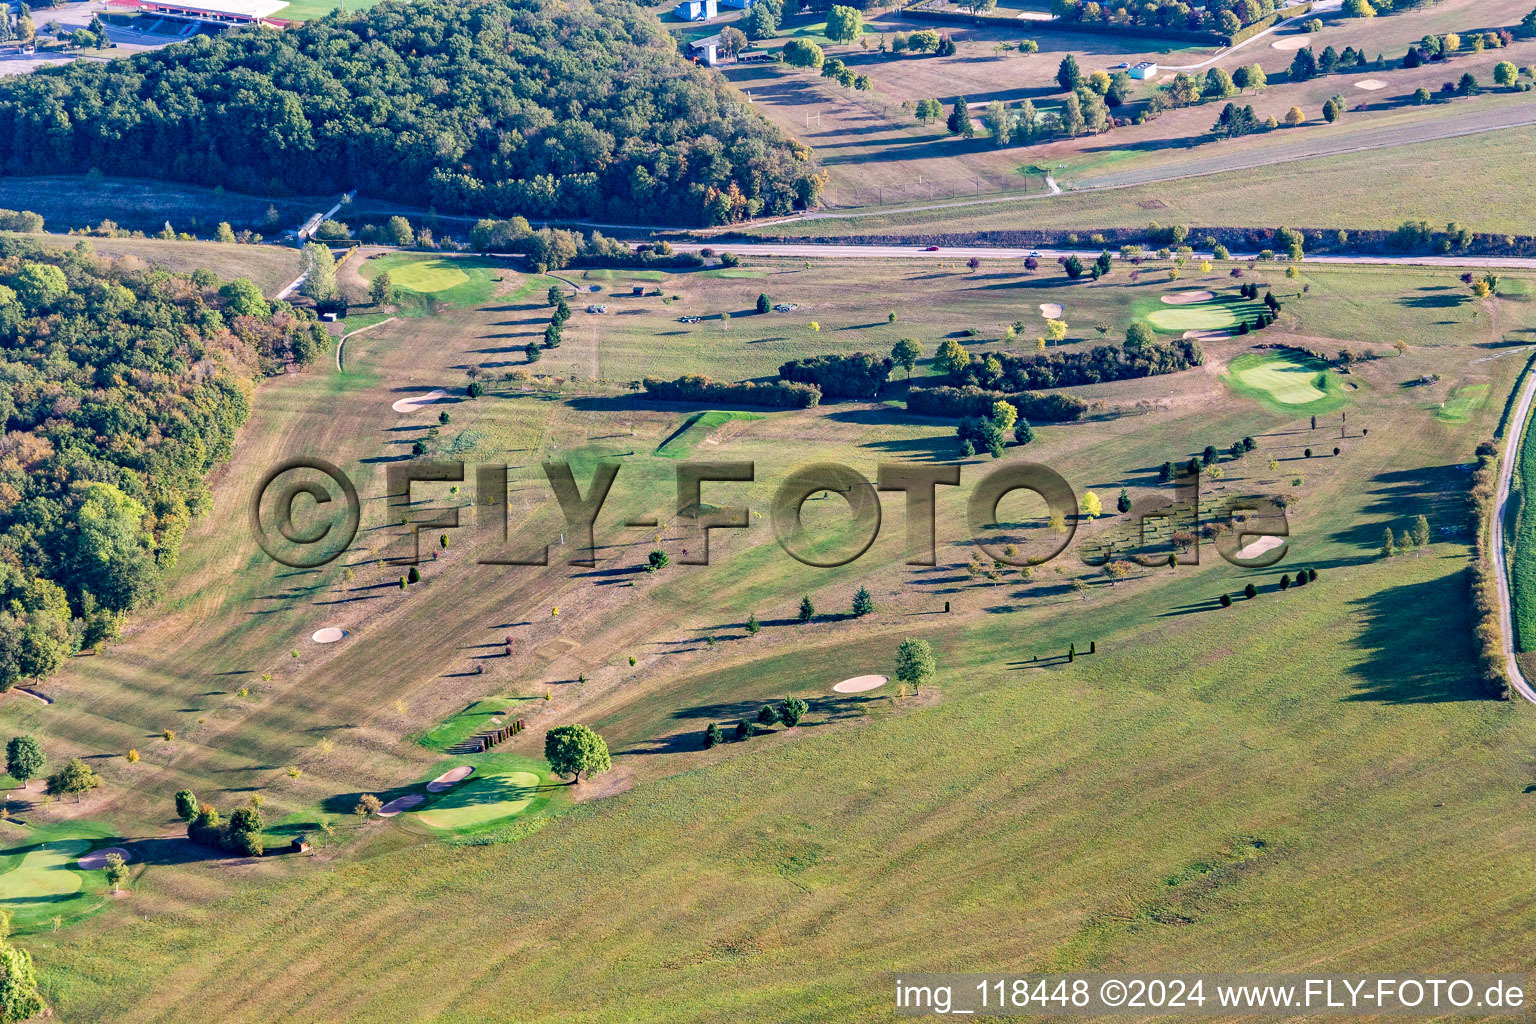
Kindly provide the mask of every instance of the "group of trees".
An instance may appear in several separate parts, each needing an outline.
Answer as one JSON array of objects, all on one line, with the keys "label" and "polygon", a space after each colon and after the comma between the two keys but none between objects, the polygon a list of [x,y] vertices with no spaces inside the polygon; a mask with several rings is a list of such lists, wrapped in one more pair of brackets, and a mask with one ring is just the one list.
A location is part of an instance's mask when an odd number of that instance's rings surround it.
[{"label": "group of trees", "polygon": [[782,0],[756,0],[740,23],[743,27],[745,36],[751,40],[758,41],[773,38],[777,35],[778,27],[783,15],[783,7]]},{"label": "group of trees", "polygon": [[892,358],[860,352],[849,355],[823,355],[791,360],[781,365],[779,375],[781,379],[816,386],[825,399],[875,399],[895,364]]},{"label": "group of trees", "polygon": [[1019,415],[1017,407],[1005,398],[994,401],[989,415],[978,417],[967,416],[963,418],[957,428],[957,435],[961,442],[962,454],[966,457],[971,457],[979,450],[986,449],[993,458],[1001,458],[1008,434],[1012,433],[1015,442],[1021,446],[1033,441],[1033,431],[1027,419]]},{"label": "group of trees", "polygon": [[207,270],[185,275],[149,269],[138,258],[99,259],[83,246],[68,252],[45,250],[25,239],[0,237],[0,469],[0,690],[50,674],[67,655],[115,637],[120,616],[150,600],[163,573],[174,565],[190,518],[210,505],[205,475],[231,453],[235,431],[249,414],[251,391],[257,377],[310,361],[329,345],[329,336],[309,314],[267,300],[248,279],[224,283]]},{"label": "group of trees", "polygon": [[254,799],[249,803],[236,808],[227,821],[222,820],[218,809],[210,804],[199,803],[191,790],[183,790],[176,793],[175,802],[178,815],[188,822],[187,830],[188,838],[199,845],[249,856],[262,856],[264,852],[264,821],[258,801]]},{"label": "group of trees", "polygon": [[681,58],[672,38],[650,14],[628,3],[575,8],[532,0],[426,1],[312,20],[282,32],[232,31],[108,63],[72,64],[45,75],[19,75],[0,80],[0,136],[8,139],[0,169],[15,174],[100,171],[133,175],[153,166],[160,178],[260,192],[359,191],[442,210],[532,216],[586,216],[679,223],[712,223],[711,194],[735,188],[760,209],[781,214],[815,204],[823,182],[809,150],[792,142],[736,96],[722,78]]},{"label": "group of trees", "polygon": [[846,89],[851,88],[860,91],[868,91],[872,89],[873,81],[868,75],[856,73],[846,66],[840,59],[832,58],[824,61],[821,67],[821,76],[835,81]]},{"label": "group of trees", "polygon": [[7,4],[0,8],[0,42],[17,41],[25,43],[35,40],[36,31],[35,22],[31,15],[31,9],[26,2],[19,4],[17,12],[13,19],[11,7]]},{"label": "group of trees", "polygon": [[[809,704],[801,698],[789,697],[777,705],[766,704],[761,707],[755,720],[741,719],[734,728],[734,739],[739,742],[750,738],[780,723],[784,724],[786,728],[795,728],[809,711]],[[703,749],[710,749],[724,742],[724,735],[718,723],[711,722],[703,733]]]},{"label": "group of trees", "polygon": [[1474,633],[1478,655],[1478,665],[1482,680],[1492,695],[1499,699],[1510,699],[1511,693],[1504,652],[1500,614],[1499,578],[1493,566],[1490,548],[1491,534],[1489,523],[1496,506],[1499,470],[1499,446],[1492,440],[1483,440],[1475,450],[1475,463],[1467,496],[1468,528],[1473,538],[1474,555],[1469,574],[1469,594],[1475,622]]},{"label": "group of trees", "polygon": [[1207,0],[1203,4],[1172,0],[1156,0],[1124,5],[1106,0],[1053,0],[1052,8],[1057,18],[1073,22],[1130,25],[1143,27],[1209,31],[1229,35],[1274,13],[1276,8],[1275,0]]},{"label": "group of trees", "polygon": [[1399,551],[1406,552],[1411,550],[1420,555],[1427,550],[1431,539],[1430,529],[1426,516],[1418,514],[1408,528],[1396,537],[1390,526],[1384,527],[1384,539],[1379,553],[1385,558],[1393,558]]},{"label": "group of trees", "polygon": [[900,30],[893,35],[890,49],[894,53],[932,53],[942,56],[952,54],[954,50],[953,39],[947,34],[942,34],[932,29],[922,29],[908,33]]},{"label": "group of trees", "polygon": [[972,386],[987,390],[1023,391],[1088,384],[1177,372],[1203,364],[1203,352],[1195,339],[1159,340],[1149,327],[1138,321],[1129,327],[1124,346],[1106,345],[1083,351],[1040,353],[1024,356],[1003,352],[967,356],[956,342],[960,354],[942,362],[936,358],[935,367],[949,374],[949,383],[956,387]]},{"label": "group of trees", "polygon": [[1020,417],[1037,422],[1069,422],[1081,419],[1088,409],[1087,403],[1077,396],[1052,392],[1006,392],[971,386],[960,388],[942,386],[931,388],[910,388],[906,407],[912,414],[943,417],[990,417],[999,398],[1013,405]]},{"label": "group of trees", "polygon": [[558,348],[562,344],[563,327],[572,314],[571,308],[566,301],[558,285],[551,285],[546,296],[547,304],[553,307],[550,322],[547,324],[541,341],[537,339],[526,344],[525,350],[529,363],[536,362],[541,358],[541,350]]},{"label": "group of trees", "polygon": [[1299,48],[1293,56],[1289,71],[1290,81],[1305,81],[1327,74],[1352,70],[1367,66],[1371,62],[1363,48],[1358,50],[1349,45],[1341,53],[1330,45],[1318,54],[1309,46]]},{"label": "group of trees", "polygon": [[[612,267],[696,268],[704,264],[700,254],[676,252],[666,241],[643,243],[634,247],[596,231],[587,233],[555,228],[533,229],[526,218],[517,216],[504,219],[485,218],[477,221],[470,230],[469,239],[471,249],[480,253],[519,254],[527,257],[530,269],[540,274],[574,265]],[[710,200],[710,215],[724,221],[736,217],[739,211],[756,212],[756,208],[740,192],[728,189],[714,194]]]}]

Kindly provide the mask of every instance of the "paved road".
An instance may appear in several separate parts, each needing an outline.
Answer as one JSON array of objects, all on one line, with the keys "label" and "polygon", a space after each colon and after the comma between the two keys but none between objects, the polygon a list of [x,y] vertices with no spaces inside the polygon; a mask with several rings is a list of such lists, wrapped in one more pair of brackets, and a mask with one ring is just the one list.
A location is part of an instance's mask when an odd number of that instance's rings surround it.
[{"label": "paved road", "polygon": [[1512,604],[1505,561],[1504,523],[1510,487],[1525,423],[1536,394],[1536,372],[1526,380],[1514,414],[1510,421],[1511,428],[1507,437],[1493,515],[1491,542],[1494,570],[1498,589],[1500,622],[1506,667],[1512,688],[1528,701],[1536,704],[1536,691],[1523,675],[1514,655],[1515,639]]},{"label": "paved road", "polygon": [[[845,258],[862,259],[903,258],[948,260],[975,257],[985,259],[1022,259],[1031,253],[1038,253],[1041,259],[1051,260],[1073,254],[1089,259],[1099,256],[1100,249],[1060,249],[982,246],[941,246],[935,252],[918,245],[854,244],[823,244],[804,242],[711,242],[671,242],[673,249],[682,252],[694,252],[707,247],[740,255],[781,256],[808,258]],[[1413,256],[1361,255],[1306,256],[1307,264],[1372,264],[1520,269],[1536,269],[1536,257]],[[1233,259],[1247,259],[1257,254],[1232,252]],[[1194,259],[1212,258],[1210,253],[1195,252]],[[1272,266],[1281,267],[1284,263],[1277,262]]]}]

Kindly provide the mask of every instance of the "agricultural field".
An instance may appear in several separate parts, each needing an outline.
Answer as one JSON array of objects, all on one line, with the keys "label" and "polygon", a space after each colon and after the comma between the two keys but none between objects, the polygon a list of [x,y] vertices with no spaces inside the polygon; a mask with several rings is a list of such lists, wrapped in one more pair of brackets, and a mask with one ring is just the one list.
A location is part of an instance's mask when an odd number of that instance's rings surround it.
[{"label": "agricultural field", "polygon": [[[56,847],[7,830],[0,884],[41,908],[14,921],[60,1019],[204,1020],[209,992],[220,993],[223,1019],[469,1020],[501,1013],[515,991],[520,1020],[711,1020],[793,1020],[814,999],[818,1019],[866,1018],[886,1010],[888,974],[908,969],[1113,970],[1164,962],[1249,970],[1392,964],[1525,970],[1532,913],[1507,885],[1532,871],[1525,790],[1536,723],[1474,682],[1464,462],[1494,431],[1531,350],[1530,273],[1503,272],[1496,295],[1474,299],[1451,268],[1187,265],[1175,281],[1157,259],[1073,283],[1055,263],[759,258],[694,272],[567,270],[535,276],[511,261],[360,254],[337,277],[370,329],[347,338],[345,357],[266,381],[156,604],[97,656],[73,658],[45,687],[52,705],[15,693],[0,704],[7,728],[39,736],[52,762],[87,756],[104,783],[78,804],[13,789],[10,810]],[[781,410],[651,403],[628,386],[646,375],[768,380],[786,358],[923,345],[913,384],[936,382],[931,359],[946,339],[975,352],[1036,352],[1049,317],[1069,325],[1050,353],[1120,342],[1133,319],[1201,335],[1205,364],[1180,373],[1073,387],[1091,406],[1082,422],[1036,424],[1031,444],[963,461],[952,421],[908,415],[900,370],[877,400]],[[905,565],[905,505],[892,494],[870,549],[847,565],[814,569],[775,544],[771,495],[790,472],[812,460],[842,462],[872,479],[881,462],[964,462],[961,487],[939,489],[937,565]],[[1210,444],[1221,451],[1200,486],[1213,507],[1263,493],[1284,496],[1290,536],[1280,565],[1241,570],[1214,554],[1115,578],[1080,558],[1165,499],[1158,466],[1197,457]],[[965,499],[996,465],[1047,464],[1104,510],[1075,516],[1067,554],[1032,571],[973,575]],[[245,509],[267,468],[294,455],[328,458],[351,477],[362,499],[360,530],[341,559],[317,569],[275,565],[252,542]],[[507,466],[506,535],[482,522],[476,478],[415,484],[406,516],[423,523],[457,509],[460,525],[422,527],[420,581],[401,585],[407,531],[386,502],[385,470],[414,456]],[[226,812],[260,795],[270,854],[259,859],[217,854],[187,843],[171,799],[182,788]],[[705,484],[704,502],[749,508],[746,530],[715,530],[706,542],[674,500],[682,460],[754,462],[754,480]],[[583,490],[601,465],[620,467],[591,541],[562,526],[541,462],[568,461]],[[573,786],[543,762],[544,731],[572,721],[592,725],[613,751],[613,769]],[[130,840],[144,850],[125,895],[108,903],[97,872],[64,892],[69,856]],[[733,727],[790,696],[809,705],[801,723],[705,749],[705,726]],[[915,693],[895,681],[894,652],[906,637],[930,640],[939,671]],[[1257,280],[1282,301],[1277,323],[1247,336],[1229,331],[1253,312],[1237,288]],[[572,307],[562,344],[529,363],[524,346],[543,335],[552,284]],[[1425,550],[1380,558],[1380,535],[1424,514],[1434,529]],[[825,492],[804,504],[802,522],[838,537],[851,532],[842,502]],[[1049,532],[1043,505],[1014,494],[997,513],[1033,536]],[[387,268],[399,308],[368,305],[367,282]],[[475,739],[518,721],[528,728],[483,751]],[[891,679],[859,694],[832,688],[863,673]],[[1320,574],[1304,588],[1280,585],[1305,566]],[[791,310],[756,314],[759,293]],[[861,586],[875,610],[849,612]]]}]

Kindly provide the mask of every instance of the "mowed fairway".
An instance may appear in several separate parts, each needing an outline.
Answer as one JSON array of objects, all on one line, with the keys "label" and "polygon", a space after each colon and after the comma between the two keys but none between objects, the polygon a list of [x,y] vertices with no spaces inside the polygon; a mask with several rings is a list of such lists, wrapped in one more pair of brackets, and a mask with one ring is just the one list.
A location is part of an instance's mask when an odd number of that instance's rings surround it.
[{"label": "mowed fairway", "polygon": [[[1384,331],[1425,312],[1398,301],[1456,280],[1450,269],[1382,278],[1332,269],[1258,335],[1209,343],[1210,364],[1177,374],[1084,386],[1092,418],[1037,426],[1031,445],[964,465],[962,485],[939,495],[937,566],[907,566],[900,496],[886,496],[886,522],[866,556],[830,570],[800,565],[776,546],[768,511],[775,486],[806,461],[839,461],[873,478],[881,462],[958,462],[954,422],[907,415],[899,378],[883,403],[847,402],[741,420],[638,399],[626,384],[646,373],[769,376],[787,353],[878,351],[912,335],[931,357],[946,336],[985,352],[1047,301],[1067,306],[1070,346],[1116,339],[1159,282],[1068,282],[1060,273],[875,262],[748,261],[758,280],[666,274],[660,297],[629,298],[618,274],[608,315],[574,313],[563,345],[529,368],[520,347],[548,322],[544,280],[509,272],[493,302],[383,325],[349,341],[345,373],[327,363],[268,382],[157,607],[101,657],[72,659],[59,676],[57,704],[0,702],[8,728],[40,734],[51,756],[95,754],[121,835],[166,833],[177,788],[227,809],[259,792],[267,816],[315,836],[323,818],[339,836],[320,856],[144,863],[130,915],[109,911],[37,941],[42,978],[63,1019],[206,1020],[208,992],[220,993],[222,1019],[482,1020],[507,1014],[539,1024],[878,1019],[889,1012],[889,975],[908,970],[1128,970],[1161,964],[1251,970],[1531,968],[1536,912],[1518,882],[1536,876],[1528,801],[1536,718],[1477,689],[1464,534],[1466,476],[1456,468],[1493,429],[1523,360],[1498,357],[1503,334],[1536,326],[1528,304],[1502,300],[1426,314],[1448,322],[1399,355]],[[1112,582],[1076,548],[1133,524],[1131,516],[1081,520],[1069,554],[1030,576],[972,577],[966,507],[973,483],[999,464],[1040,461],[1106,504],[1124,487],[1136,513],[1163,497],[1156,467],[1251,435],[1257,451],[1219,458],[1223,491],[1292,497],[1287,561],[1271,570],[1238,570],[1214,555]],[[548,566],[482,564],[502,542],[470,527],[471,486],[419,485],[422,502],[460,507],[466,523],[405,591],[388,554],[383,471],[421,441],[430,455],[509,465],[512,541],[549,543]],[[337,461],[365,495],[365,524],[348,559],[301,573],[263,559],[241,523],[254,482],[275,459],[311,452]],[[1216,379],[1262,344],[1364,349],[1381,358],[1354,363],[1347,439],[1259,387]],[[697,535],[673,517],[676,462],[657,450],[673,437],[711,460],[754,462],[754,482],[706,484],[705,501],[752,507],[748,529],[715,531],[707,567],[680,564]],[[583,489],[601,461],[621,465],[598,528],[594,566],[570,564],[582,549],[534,526],[559,522],[540,462],[568,458]],[[614,771],[576,786],[530,785],[549,725],[589,723],[614,751]],[[1487,385],[1492,399],[1448,424],[1400,381],[1435,374]],[[477,773],[414,811],[380,823],[352,813],[362,793],[393,799],[464,763]],[[706,725],[733,726],[789,695],[811,705],[801,725],[703,750]],[[916,698],[897,696],[894,650],[909,635],[933,642],[939,674]],[[1435,541],[1422,557],[1377,558],[1380,535],[1427,514]],[[445,753],[504,713],[530,727],[484,756]],[[864,672],[893,675],[878,692],[836,695],[833,683]],[[390,403],[435,388],[451,398],[402,416]],[[758,292],[802,306],[791,314],[749,315]],[[1282,593],[1280,572],[1318,567],[1318,581]],[[1308,446],[1344,449],[1291,474]],[[322,624],[348,631],[337,644],[306,643]],[[875,612],[847,615],[859,586],[872,592]],[[656,546],[674,556],[664,571],[639,568]],[[470,401],[462,384],[478,365],[486,393]],[[1215,290],[1227,268],[1177,286]],[[661,510],[669,521],[639,530],[622,525]],[[1219,607],[1251,582],[1259,596]],[[797,620],[805,594],[821,616]]]}]

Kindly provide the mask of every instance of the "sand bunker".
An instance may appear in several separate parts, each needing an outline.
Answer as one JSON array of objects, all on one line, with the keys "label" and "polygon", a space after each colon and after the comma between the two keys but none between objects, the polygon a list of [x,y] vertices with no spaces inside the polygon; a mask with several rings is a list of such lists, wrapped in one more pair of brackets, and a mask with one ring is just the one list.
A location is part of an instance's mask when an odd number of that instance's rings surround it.
[{"label": "sand bunker", "polygon": [[445,791],[471,774],[474,770],[473,766],[466,765],[452,769],[426,785],[427,791],[435,793]]},{"label": "sand bunker", "polygon": [[425,796],[421,794],[407,794],[385,803],[378,812],[378,816],[382,818],[392,817],[404,811],[414,807],[424,802]]},{"label": "sand bunker", "polygon": [[1193,304],[1212,300],[1214,296],[1213,292],[1202,290],[1166,294],[1161,297],[1161,302],[1172,305],[1178,305]]},{"label": "sand bunker", "polygon": [[1288,538],[1275,536],[1265,536],[1247,545],[1238,551],[1238,557],[1247,559],[1257,557],[1285,543]]},{"label": "sand bunker", "polygon": [[327,644],[336,642],[343,638],[347,635],[346,631],[337,627],[325,627],[313,633],[311,638],[313,642],[320,644]]},{"label": "sand bunker", "polygon": [[833,690],[840,693],[858,693],[872,690],[884,685],[888,682],[888,676],[871,674],[854,677],[835,684]]},{"label": "sand bunker", "polygon": [[1354,83],[1354,87],[1360,89],[1370,91],[1377,91],[1385,88],[1387,83],[1378,79],[1366,79]]},{"label": "sand bunker", "polygon": [[1056,303],[1041,303],[1039,307],[1041,314],[1048,319],[1060,319],[1063,314],[1063,305]]},{"label": "sand bunker", "polygon": [[1231,332],[1225,330],[1207,329],[1187,330],[1182,337],[1186,340],[1208,341],[1223,340],[1232,337]]},{"label": "sand bunker", "polygon": [[1273,49],[1282,50],[1298,50],[1310,43],[1312,37],[1308,34],[1290,36],[1277,40],[1271,44]]},{"label": "sand bunker", "polygon": [[447,397],[447,393],[439,388],[428,393],[397,400],[392,406],[393,411],[400,413],[410,413],[426,405]]},{"label": "sand bunker", "polygon": [[131,855],[125,848],[112,847],[94,851],[81,856],[77,862],[80,869],[87,871],[99,870],[106,867],[106,859],[109,854],[116,854],[122,858],[125,863],[132,859]]}]

